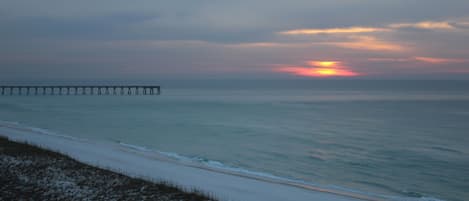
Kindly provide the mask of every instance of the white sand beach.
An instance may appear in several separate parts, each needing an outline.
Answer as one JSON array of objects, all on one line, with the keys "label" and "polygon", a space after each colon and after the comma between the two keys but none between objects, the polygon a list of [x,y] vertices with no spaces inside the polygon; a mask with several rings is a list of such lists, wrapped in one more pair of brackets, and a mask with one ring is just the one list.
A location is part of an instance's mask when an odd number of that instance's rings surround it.
[{"label": "white sand beach", "polygon": [[235,173],[231,173],[213,170],[207,168],[190,166],[182,164],[162,158],[153,152],[140,152],[117,143],[107,142],[99,142],[49,134],[33,129],[9,123],[2,123],[0,126],[0,135],[18,142],[25,142],[65,154],[81,162],[128,175],[142,178],[154,181],[166,181],[188,190],[196,189],[223,201],[251,201],[266,200],[277,201],[325,200],[329,201],[370,200],[376,200],[376,199],[354,194],[344,192],[340,192],[297,184],[279,181],[272,179],[239,175]]}]

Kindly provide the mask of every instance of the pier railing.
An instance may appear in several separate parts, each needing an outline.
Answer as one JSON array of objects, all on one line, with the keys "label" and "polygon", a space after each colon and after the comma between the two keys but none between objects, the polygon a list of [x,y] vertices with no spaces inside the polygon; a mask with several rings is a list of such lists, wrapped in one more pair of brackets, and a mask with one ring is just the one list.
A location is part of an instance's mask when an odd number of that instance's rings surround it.
[{"label": "pier railing", "polygon": [[160,86],[122,86],[118,85],[100,86],[93,86],[88,85],[84,86],[0,86],[0,95],[158,95],[161,93]]}]

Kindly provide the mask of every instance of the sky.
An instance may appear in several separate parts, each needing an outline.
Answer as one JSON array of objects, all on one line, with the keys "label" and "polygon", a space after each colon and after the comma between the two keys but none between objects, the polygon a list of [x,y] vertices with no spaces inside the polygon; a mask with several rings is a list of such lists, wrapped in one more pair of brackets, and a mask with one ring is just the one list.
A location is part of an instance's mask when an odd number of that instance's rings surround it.
[{"label": "sky", "polygon": [[235,1],[197,0],[192,1],[182,0],[163,1],[157,0],[83,0],[79,1],[59,0],[1,0],[0,7],[0,80],[13,81],[27,80],[134,79],[186,79],[190,78],[211,79],[247,78],[254,79],[298,78],[305,79],[353,78],[394,79],[406,78],[417,79],[469,79],[469,0],[282,0],[239,0]]}]

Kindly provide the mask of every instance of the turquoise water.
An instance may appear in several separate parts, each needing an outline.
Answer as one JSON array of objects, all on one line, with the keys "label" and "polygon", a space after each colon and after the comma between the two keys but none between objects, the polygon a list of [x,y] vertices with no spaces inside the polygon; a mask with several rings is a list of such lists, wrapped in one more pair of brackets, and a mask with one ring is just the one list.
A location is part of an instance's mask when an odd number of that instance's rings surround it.
[{"label": "turquoise water", "polygon": [[183,86],[170,83],[163,87],[162,96],[0,96],[0,119],[45,129],[62,134],[91,139],[119,141],[181,156],[204,162],[287,178],[322,186],[345,189],[376,195],[383,195],[391,199],[418,198],[422,200],[435,198],[445,200],[466,200],[469,195],[469,82],[389,81],[324,81],[311,83],[304,81],[285,83],[261,82],[238,84],[219,82],[213,84],[209,82]]}]

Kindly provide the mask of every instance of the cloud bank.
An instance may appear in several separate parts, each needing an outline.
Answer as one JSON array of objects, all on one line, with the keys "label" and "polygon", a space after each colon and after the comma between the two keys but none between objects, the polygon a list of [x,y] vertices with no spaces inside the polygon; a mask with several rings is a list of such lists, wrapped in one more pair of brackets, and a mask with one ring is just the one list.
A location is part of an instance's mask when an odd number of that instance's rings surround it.
[{"label": "cloud bank", "polygon": [[[122,0],[82,1],[32,0],[5,0],[0,2],[0,79],[6,80],[51,79],[122,79],[131,78],[135,79],[236,77],[241,78],[285,78],[311,74],[340,74],[358,77],[389,77],[402,75],[444,77],[450,78],[453,74],[459,77],[469,70],[469,39],[469,2],[462,0],[448,1],[426,0],[415,1],[353,0],[349,1],[329,0],[309,1],[305,0],[285,1],[274,0],[208,1],[159,1],[141,0],[130,2]],[[304,63],[308,61],[338,61],[347,68],[321,69]]]}]

